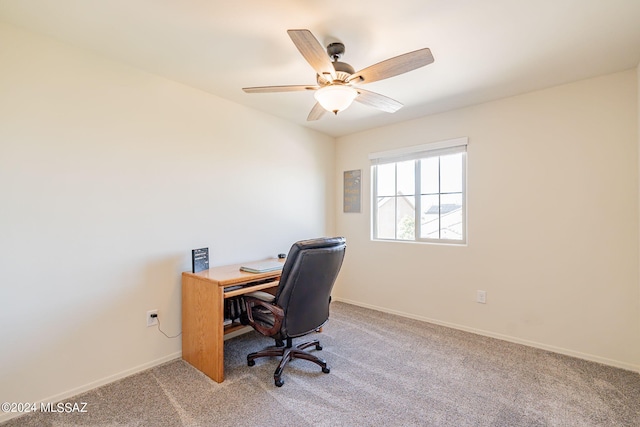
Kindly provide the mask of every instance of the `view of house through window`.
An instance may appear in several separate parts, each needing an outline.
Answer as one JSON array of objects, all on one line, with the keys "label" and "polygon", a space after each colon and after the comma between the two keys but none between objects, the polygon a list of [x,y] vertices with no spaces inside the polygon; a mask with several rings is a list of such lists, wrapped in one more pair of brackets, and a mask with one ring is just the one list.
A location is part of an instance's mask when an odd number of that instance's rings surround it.
[{"label": "view of house through window", "polygon": [[466,157],[466,138],[434,144],[430,144],[409,149],[372,155],[373,210],[373,238],[383,240],[395,240],[462,243],[466,242],[466,209],[465,205]]}]

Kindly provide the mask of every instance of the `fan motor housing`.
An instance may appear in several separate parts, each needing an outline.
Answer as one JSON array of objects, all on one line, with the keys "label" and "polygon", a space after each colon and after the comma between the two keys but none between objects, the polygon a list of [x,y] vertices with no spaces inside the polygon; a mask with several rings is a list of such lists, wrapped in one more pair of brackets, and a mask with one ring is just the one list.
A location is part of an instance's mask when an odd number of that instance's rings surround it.
[{"label": "fan motor housing", "polygon": [[333,64],[334,68],[338,73],[343,72],[343,73],[347,73],[350,75],[355,73],[355,72],[354,68],[350,65],[346,63],[338,61],[334,61]]},{"label": "fan motor housing", "polygon": [[[332,64],[336,72],[336,80],[343,82],[345,82],[347,78],[351,75],[355,73],[354,68],[350,65],[346,63],[338,61],[334,61]],[[317,75],[316,81],[320,85],[324,85],[330,82],[323,76]]]}]

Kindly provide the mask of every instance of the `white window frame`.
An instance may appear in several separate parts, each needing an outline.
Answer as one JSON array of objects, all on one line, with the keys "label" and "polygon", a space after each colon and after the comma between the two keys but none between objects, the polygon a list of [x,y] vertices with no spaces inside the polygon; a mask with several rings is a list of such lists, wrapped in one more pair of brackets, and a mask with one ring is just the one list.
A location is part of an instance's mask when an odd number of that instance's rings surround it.
[{"label": "white window frame", "polygon": [[[371,184],[371,239],[379,241],[410,242],[437,243],[442,244],[467,245],[467,190],[466,177],[467,161],[466,157],[468,141],[466,137],[452,139],[369,154],[372,175]],[[377,231],[378,197],[376,193],[377,185],[376,165],[396,163],[412,160],[419,160],[434,157],[438,157],[456,153],[462,153],[462,206],[461,210],[462,216],[462,240],[425,238],[420,237],[421,218],[421,179],[420,162],[416,161],[416,169],[414,173],[415,181],[415,225],[414,240],[398,239],[397,230],[397,224],[394,238],[378,238]],[[439,189],[438,194],[439,198],[443,193]]]}]

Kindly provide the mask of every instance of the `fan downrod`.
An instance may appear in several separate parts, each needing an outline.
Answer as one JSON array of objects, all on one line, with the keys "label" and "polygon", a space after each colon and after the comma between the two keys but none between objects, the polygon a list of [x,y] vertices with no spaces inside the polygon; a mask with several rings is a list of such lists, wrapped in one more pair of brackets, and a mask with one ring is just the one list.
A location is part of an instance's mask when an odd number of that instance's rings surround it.
[{"label": "fan downrod", "polygon": [[344,81],[348,76],[355,73],[354,68],[350,65],[346,63],[339,61],[345,52],[345,47],[343,43],[335,42],[331,43],[327,46],[327,53],[333,62],[332,63],[335,70],[338,74],[338,80]]}]

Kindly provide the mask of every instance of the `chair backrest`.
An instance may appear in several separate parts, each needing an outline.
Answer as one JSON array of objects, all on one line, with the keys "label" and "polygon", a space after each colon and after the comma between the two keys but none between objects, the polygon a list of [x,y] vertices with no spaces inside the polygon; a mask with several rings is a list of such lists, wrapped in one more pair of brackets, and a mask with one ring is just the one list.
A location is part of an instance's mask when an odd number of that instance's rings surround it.
[{"label": "chair backrest", "polygon": [[343,262],[346,246],[346,240],[342,237],[314,239],[296,242],[291,248],[284,264],[279,286],[277,290],[275,303],[284,310],[285,316],[281,332],[285,337],[295,337],[307,334],[319,328],[328,320],[330,297],[332,289]]}]

